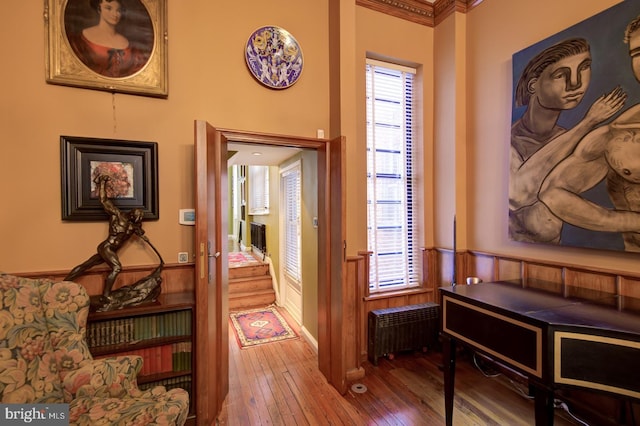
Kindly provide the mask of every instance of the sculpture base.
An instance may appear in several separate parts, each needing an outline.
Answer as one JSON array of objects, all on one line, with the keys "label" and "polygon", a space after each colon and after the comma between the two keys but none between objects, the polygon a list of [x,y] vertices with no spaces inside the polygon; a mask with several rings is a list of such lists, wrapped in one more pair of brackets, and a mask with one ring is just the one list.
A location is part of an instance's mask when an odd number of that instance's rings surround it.
[{"label": "sculpture base", "polygon": [[156,301],[161,292],[162,277],[160,275],[163,265],[159,265],[152,274],[130,285],[124,286],[113,291],[107,296],[95,296],[91,298],[91,310],[97,312],[111,311],[136,306],[147,303],[152,303]]}]

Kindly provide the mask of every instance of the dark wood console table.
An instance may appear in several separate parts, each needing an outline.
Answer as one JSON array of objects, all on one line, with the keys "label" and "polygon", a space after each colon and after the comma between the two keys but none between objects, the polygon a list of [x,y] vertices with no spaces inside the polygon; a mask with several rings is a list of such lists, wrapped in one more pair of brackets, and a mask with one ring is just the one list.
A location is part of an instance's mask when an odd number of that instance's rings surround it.
[{"label": "dark wood console table", "polygon": [[460,342],[505,364],[527,376],[535,399],[535,425],[552,425],[554,417],[554,390],[563,387],[574,387],[599,391],[634,399],[640,398],[640,316],[631,313],[622,312],[597,301],[564,298],[558,295],[524,288],[512,283],[499,282],[441,287],[442,325],[446,424],[452,426],[456,344]]}]

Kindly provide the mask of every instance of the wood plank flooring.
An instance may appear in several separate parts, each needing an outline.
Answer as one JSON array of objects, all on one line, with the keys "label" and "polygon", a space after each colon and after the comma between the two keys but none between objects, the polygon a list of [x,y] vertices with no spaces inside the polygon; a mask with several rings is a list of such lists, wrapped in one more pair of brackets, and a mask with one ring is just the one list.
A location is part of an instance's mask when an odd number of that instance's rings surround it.
[{"label": "wood plank flooring", "polygon": [[[441,354],[437,352],[399,354],[392,360],[380,358],[377,366],[364,362],[366,376],[356,383],[367,388],[363,394],[351,388],[342,396],[328,383],[317,367],[317,356],[309,344],[302,338],[240,349],[232,329],[230,329],[230,390],[216,424],[223,425],[408,425],[444,425],[443,379],[441,369]],[[533,402],[519,392],[519,387],[503,376],[487,377],[466,358],[458,362],[456,373],[456,391],[454,413],[454,425],[534,425]],[[565,412],[557,411],[555,424],[561,426],[576,424]],[[294,321],[289,321],[295,330],[299,331]]]}]

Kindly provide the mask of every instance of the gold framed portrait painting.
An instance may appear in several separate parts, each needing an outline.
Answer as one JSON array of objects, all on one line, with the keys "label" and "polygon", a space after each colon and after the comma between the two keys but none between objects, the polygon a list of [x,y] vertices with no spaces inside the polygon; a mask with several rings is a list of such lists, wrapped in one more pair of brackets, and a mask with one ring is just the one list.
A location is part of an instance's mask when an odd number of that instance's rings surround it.
[{"label": "gold framed portrait painting", "polygon": [[166,98],[168,94],[167,81],[167,0],[45,0],[46,70],[46,79],[48,83],[114,92]]}]

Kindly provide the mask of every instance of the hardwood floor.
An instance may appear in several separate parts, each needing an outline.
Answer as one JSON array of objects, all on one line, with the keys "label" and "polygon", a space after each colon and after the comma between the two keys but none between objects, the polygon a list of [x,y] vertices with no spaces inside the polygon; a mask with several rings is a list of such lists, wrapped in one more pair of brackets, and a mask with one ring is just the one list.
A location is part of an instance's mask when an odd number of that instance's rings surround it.
[{"label": "hardwood floor", "polygon": [[[218,420],[220,425],[444,425],[443,377],[440,368],[441,356],[438,352],[398,354],[393,360],[380,358],[377,366],[364,362],[366,376],[355,384],[367,389],[359,394],[360,387],[351,387],[343,397],[329,384],[317,368],[317,356],[309,344],[302,338],[240,349],[233,332],[230,328],[230,390]],[[454,425],[534,425],[533,401],[528,399],[504,376],[487,377],[467,359],[459,360],[456,375],[456,390],[454,414]],[[556,411],[555,425],[562,426],[575,424],[564,411]],[[296,329],[295,322],[289,322]]]}]

